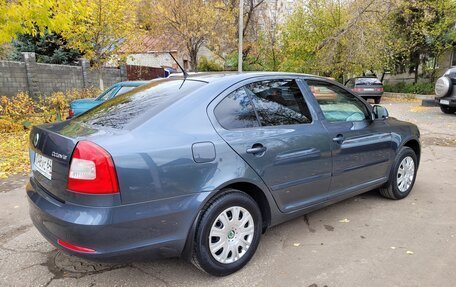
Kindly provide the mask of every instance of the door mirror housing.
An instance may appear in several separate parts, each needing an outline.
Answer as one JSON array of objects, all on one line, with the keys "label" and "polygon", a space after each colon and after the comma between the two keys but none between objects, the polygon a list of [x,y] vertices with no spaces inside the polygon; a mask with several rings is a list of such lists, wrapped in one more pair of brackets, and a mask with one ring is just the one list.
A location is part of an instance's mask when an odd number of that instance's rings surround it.
[{"label": "door mirror housing", "polygon": [[386,119],[389,117],[389,114],[386,108],[382,106],[378,105],[374,105],[373,108],[373,112],[374,120],[379,119],[381,120]]}]

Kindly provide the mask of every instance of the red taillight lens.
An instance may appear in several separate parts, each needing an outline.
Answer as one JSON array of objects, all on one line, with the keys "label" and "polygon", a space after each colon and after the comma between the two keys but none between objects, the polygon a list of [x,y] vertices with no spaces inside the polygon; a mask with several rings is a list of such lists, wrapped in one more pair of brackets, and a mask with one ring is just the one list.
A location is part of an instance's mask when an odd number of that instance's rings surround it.
[{"label": "red taillight lens", "polygon": [[68,184],[67,189],[74,192],[93,194],[110,194],[119,192],[116,170],[110,154],[98,145],[88,141],[79,141],[75,148],[72,156],[68,178]]},{"label": "red taillight lens", "polygon": [[374,89],[379,92],[383,92],[384,90],[384,88],[383,87],[379,87],[379,88]]},{"label": "red taillight lens", "polygon": [[355,92],[362,92],[363,90],[363,88],[353,88],[352,91]]},{"label": "red taillight lens", "polygon": [[92,253],[97,252],[93,249],[92,249],[75,245],[64,241],[59,239],[57,240],[58,244],[62,246],[71,250],[86,253]]},{"label": "red taillight lens", "polygon": [[69,117],[74,117],[74,112],[70,107],[69,112]]}]

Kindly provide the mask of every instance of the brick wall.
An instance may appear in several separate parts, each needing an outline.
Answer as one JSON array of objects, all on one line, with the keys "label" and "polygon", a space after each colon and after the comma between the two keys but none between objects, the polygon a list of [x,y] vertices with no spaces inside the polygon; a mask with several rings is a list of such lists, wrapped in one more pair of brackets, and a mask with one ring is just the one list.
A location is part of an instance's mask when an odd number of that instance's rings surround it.
[{"label": "brick wall", "polygon": [[[90,69],[88,60],[82,58],[79,66],[57,65],[36,63],[35,53],[23,53],[23,62],[9,61],[0,61],[0,95],[4,95],[11,96],[20,91],[27,91],[31,95],[48,94],[57,91],[65,91],[71,89],[78,89],[95,87],[99,87],[99,72]],[[118,69],[114,68],[104,68],[102,71],[104,87],[106,88],[115,83],[122,81],[127,80],[126,69],[123,67]]]}]

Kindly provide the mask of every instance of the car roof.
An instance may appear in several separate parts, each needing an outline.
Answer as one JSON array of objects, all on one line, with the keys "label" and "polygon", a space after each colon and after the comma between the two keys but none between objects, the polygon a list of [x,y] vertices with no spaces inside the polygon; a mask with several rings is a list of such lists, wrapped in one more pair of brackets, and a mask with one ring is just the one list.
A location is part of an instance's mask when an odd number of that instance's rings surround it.
[{"label": "car roof", "polygon": [[[224,81],[237,82],[248,79],[257,77],[278,76],[294,76],[301,77],[318,78],[327,80],[331,80],[330,78],[324,77],[308,74],[297,73],[281,72],[243,72],[226,71],[222,72],[209,72],[193,73],[189,74],[188,79],[203,81],[207,83],[224,82]],[[172,78],[184,78],[183,75],[176,76],[176,75]]]},{"label": "car roof", "polygon": [[350,78],[353,79],[368,78],[372,78],[379,79],[375,76],[357,76],[359,77]]},{"label": "car roof", "polygon": [[149,82],[150,81],[125,81],[117,83],[114,85],[129,86],[140,86],[145,84]]}]

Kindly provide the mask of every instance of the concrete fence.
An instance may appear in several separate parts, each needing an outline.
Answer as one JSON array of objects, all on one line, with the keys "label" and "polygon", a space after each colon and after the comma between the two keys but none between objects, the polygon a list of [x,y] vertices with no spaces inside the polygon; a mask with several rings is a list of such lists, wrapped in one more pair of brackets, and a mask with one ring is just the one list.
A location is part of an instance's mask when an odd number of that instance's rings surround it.
[{"label": "concrete fence", "polygon": [[[12,96],[20,91],[26,91],[32,96],[43,94],[48,94],[58,91],[66,91],[72,89],[79,89],[97,87],[99,86],[99,71],[91,69],[89,60],[85,59],[81,59],[78,66],[47,64],[37,63],[35,53],[31,52],[23,53],[23,61],[0,61],[0,95]],[[119,68],[105,68],[101,69],[104,86],[107,87],[117,82],[127,80],[127,73],[124,65]]]}]

